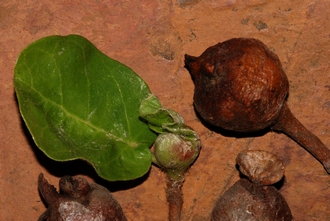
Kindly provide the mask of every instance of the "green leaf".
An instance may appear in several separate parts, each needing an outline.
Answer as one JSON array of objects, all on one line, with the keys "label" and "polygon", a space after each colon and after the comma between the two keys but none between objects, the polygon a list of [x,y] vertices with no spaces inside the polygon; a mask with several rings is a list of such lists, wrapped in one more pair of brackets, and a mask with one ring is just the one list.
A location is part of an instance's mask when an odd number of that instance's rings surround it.
[{"label": "green leaf", "polygon": [[86,39],[77,35],[51,36],[43,38],[33,43],[23,50],[18,59],[15,69],[14,84],[21,114],[37,146],[49,157],[55,160],[62,161],[77,159],[83,159],[91,163],[99,175],[108,180],[128,180],[140,177],[149,170],[151,163],[151,154],[149,148],[155,141],[156,135],[149,129],[148,125],[139,119],[139,109],[141,101],[150,95],[150,91],[146,83],[129,68],[105,55]]}]

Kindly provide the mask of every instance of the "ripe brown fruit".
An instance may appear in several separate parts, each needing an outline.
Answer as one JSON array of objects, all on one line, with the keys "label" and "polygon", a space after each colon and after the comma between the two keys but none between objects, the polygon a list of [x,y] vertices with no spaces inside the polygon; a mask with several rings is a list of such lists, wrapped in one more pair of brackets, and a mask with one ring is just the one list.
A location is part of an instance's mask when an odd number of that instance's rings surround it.
[{"label": "ripe brown fruit", "polygon": [[231,40],[221,43],[207,49],[201,56],[197,58],[187,55],[185,61],[190,70],[195,83],[195,89],[194,104],[196,109],[203,119],[214,125],[229,130],[244,132],[256,131],[269,126],[276,120],[288,94],[289,84],[278,57],[273,53],[260,41],[253,39],[231,39]]},{"label": "ripe brown fruit", "polygon": [[216,45],[208,48],[200,57],[194,57],[189,55],[185,55],[185,63],[191,74],[195,84],[194,103],[196,110],[204,120],[213,125],[227,130],[239,132],[253,132],[268,128],[288,135],[312,154],[323,164],[328,173],[330,172],[330,150],[313,134],[309,131],[293,116],[286,103],[289,89],[289,83],[278,56],[272,52],[260,40],[245,38],[234,38]]},{"label": "ripe brown fruit", "polygon": [[60,194],[44,177],[41,173],[38,178],[38,187],[41,194],[48,206],[48,209],[39,217],[38,221],[55,221],[73,220],[77,221],[94,220],[104,220],[125,221],[127,220],[120,205],[112,195],[109,190],[104,187],[94,183],[88,183],[83,177],[77,177],[65,176],[60,179]]},{"label": "ripe brown fruit", "polygon": [[236,161],[239,166],[239,170],[249,179],[243,178],[239,180],[223,194],[218,199],[213,209],[211,216],[211,221],[223,221],[244,220],[255,221],[259,220],[276,221],[292,221],[293,217],[290,209],[285,199],[276,188],[271,185],[282,179],[284,172],[284,167],[282,161],[273,154],[265,151],[257,150],[244,150],[237,156]]}]

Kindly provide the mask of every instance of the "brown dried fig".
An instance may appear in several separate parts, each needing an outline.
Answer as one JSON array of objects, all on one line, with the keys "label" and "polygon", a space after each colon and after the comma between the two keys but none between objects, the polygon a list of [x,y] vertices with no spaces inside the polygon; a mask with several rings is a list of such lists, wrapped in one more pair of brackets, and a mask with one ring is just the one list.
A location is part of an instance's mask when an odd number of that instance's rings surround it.
[{"label": "brown dried fig", "polygon": [[[274,183],[282,178],[284,174],[284,168],[282,162],[274,155],[265,151],[244,151],[238,155],[237,160],[240,170],[247,171],[247,175],[250,180],[243,178],[239,180],[222,195],[218,199],[211,215],[211,220],[214,221],[276,221],[292,221],[293,219],[290,209],[284,198],[275,187],[268,185]],[[263,179],[266,177],[270,179]]]},{"label": "brown dried fig", "polygon": [[237,155],[236,161],[239,166],[240,172],[246,176],[254,183],[260,185],[271,185],[281,180],[284,175],[284,166],[282,161],[273,154],[270,154],[269,152],[258,150],[244,150]]},{"label": "brown dried fig", "polygon": [[234,38],[216,45],[208,48],[200,57],[196,57],[185,55],[185,63],[191,74],[195,84],[194,103],[196,110],[204,120],[213,125],[228,130],[239,132],[253,132],[267,128],[284,133],[293,139],[307,150],[319,160],[324,166],[328,173],[330,173],[330,150],[313,134],[304,127],[293,115],[290,111],[286,103],[289,87],[289,83],[287,77],[282,68],[281,62],[276,54],[272,52],[259,40],[246,38]]},{"label": "brown dried fig", "polygon": [[107,221],[105,220],[123,221],[127,220],[119,204],[109,191],[109,190],[95,183],[88,183],[84,178],[67,176],[60,179],[60,190],[61,194],[57,192],[54,186],[50,185],[43,175],[44,174],[40,174],[38,180],[38,188],[43,198],[48,205],[48,209],[39,217],[38,221],[83,221],[90,220]]}]

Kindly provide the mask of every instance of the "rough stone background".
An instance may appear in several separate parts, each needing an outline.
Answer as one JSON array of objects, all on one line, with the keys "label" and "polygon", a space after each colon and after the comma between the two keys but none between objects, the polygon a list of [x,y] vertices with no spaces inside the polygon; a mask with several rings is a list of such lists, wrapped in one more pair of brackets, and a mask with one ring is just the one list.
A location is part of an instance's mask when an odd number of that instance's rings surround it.
[{"label": "rough stone background", "polygon": [[79,161],[64,163],[55,162],[47,158],[33,143],[20,117],[13,87],[13,71],[18,54],[30,43],[44,36],[55,35],[79,34],[85,36],[107,55],[129,66],[148,83],[153,93],[159,97],[165,107],[174,109],[184,117],[187,123],[200,134],[203,144],[200,156],[187,175],[183,190],[184,196],[183,220],[203,221],[209,219],[209,215],[218,196],[231,186],[240,177],[235,167],[235,157],[242,149],[261,149],[275,152],[286,164],[286,176],[281,191],[290,206],[296,220],[330,220],[330,176],[326,173],[321,164],[296,143],[284,135],[271,132],[259,137],[237,138],[216,133],[207,128],[197,119],[193,107],[193,92],[194,86],[188,71],[184,68],[183,57],[185,53],[197,56],[210,46],[233,37],[251,37],[260,39],[279,56],[290,81],[290,94],[288,103],[292,111],[300,121],[330,148],[330,0],[290,1],[280,0],[139,0],[106,1],[102,0],[87,1],[71,0],[45,1],[27,0],[1,0],[0,5],[0,139],[0,220],[35,220],[46,208],[37,191],[37,176],[41,171],[49,181],[57,186],[59,177],[67,174],[74,175],[80,174],[109,188],[121,204],[129,220],[167,220],[164,174],[153,166],[147,175],[133,182],[118,182],[112,183],[99,179],[91,167],[86,163]]}]

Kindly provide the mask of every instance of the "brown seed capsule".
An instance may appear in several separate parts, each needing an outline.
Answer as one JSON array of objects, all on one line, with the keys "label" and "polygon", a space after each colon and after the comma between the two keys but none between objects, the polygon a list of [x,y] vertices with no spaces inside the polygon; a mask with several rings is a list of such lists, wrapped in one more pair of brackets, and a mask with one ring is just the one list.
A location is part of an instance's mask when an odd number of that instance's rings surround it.
[{"label": "brown seed capsule", "polygon": [[234,38],[211,47],[206,50],[200,57],[196,57],[185,55],[185,63],[191,74],[195,83],[194,102],[196,110],[204,120],[213,125],[228,130],[239,132],[252,132],[268,128],[285,133],[314,155],[324,166],[326,170],[330,173],[330,150],[314,135],[303,126],[291,113],[286,103],[289,87],[289,82],[283,70],[279,59],[277,55],[269,50],[261,41],[254,39],[238,38]]},{"label": "brown seed capsule", "polygon": [[275,187],[269,185],[278,181],[284,176],[284,168],[282,162],[274,155],[265,151],[243,151],[237,156],[237,160],[240,169],[250,180],[243,178],[238,181],[223,194],[219,197],[213,210],[211,216],[211,221],[238,221],[242,220],[257,221],[261,220],[274,221],[289,221],[294,220],[288,205],[283,197]]},{"label": "brown seed capsule", "polygon": [[263,129],[271,125],[278,116],[288,93],[289,84],[278,57],[273,53],[260,41],[253,39],[232,39],[209,48],[198,58],[187,55],[185,61],[194,79],[195,85],[194,105],[201,117],[210,123],[228,130],[232,130],[242,132],[249,132]]},{"label": "brown seed capsule", "polygon": [[38,179],[38,187],[41,194],[48,205],[48,209],[39,217],[38,221],[50,221],[54,220],[58,221],[71,220],[79,221],[92,220],[104,220],[125,221],[127,220],[120,205],[106,188],[94,183],[89,184],[84,178],[66,176],[60,179],[60,190],[63,194],[58,193],[54,187],[48,183],[41,173]]},{"label": "brown seed capsule", "polygon": [[272,221],[292,221],[293,219],[290,209],[282,195],[278,192],[276,188],[272,186],[261,186],[255,185],[246,179],[240,179],[218,199],[211,215],[211,221],[259,221],[263,220]]}]

